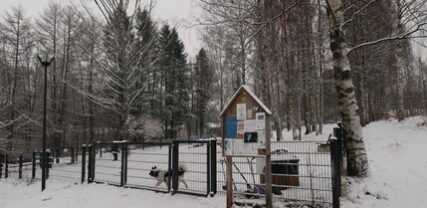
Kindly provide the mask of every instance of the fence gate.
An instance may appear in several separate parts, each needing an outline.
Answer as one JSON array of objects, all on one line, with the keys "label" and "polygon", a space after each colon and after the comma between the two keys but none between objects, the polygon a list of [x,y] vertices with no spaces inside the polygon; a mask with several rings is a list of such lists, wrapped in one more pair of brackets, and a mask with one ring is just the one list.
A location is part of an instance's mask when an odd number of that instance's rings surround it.
[{"label": "fence gate", "polygon": [[169,142],[140,142],[136,143],[122,142],[111,142],[93,143],[88,148],[89,161],[88,162],[88,182],[103,183],[126,187],[137,188],[167,193],[178,193],[202,196],[212,195],[216,193],[216,169],[215,165],[216,157],[216,141],[212,140],[174,140]]},{"label": "fence gate", "polygon": [[[340,185],[340,178],[341,142],[341,137],[327,141],[281,141],[271,142],[272,158],[272,181],[273,201],[278,201],[293,207],[305,206],[312,207],[339,207]],[[265,200],[264,159],[235,157],[232,164],[233,168],[232,172],[233,188],[234,200],[237,205],[245,205],[264,204]],[[220,149],[217,153],[218,160],[217,161],[218,168],[217,179],[218,191],[224,195],[228,187],[226,187],[226,165],[227,161],[222,156]]]}]

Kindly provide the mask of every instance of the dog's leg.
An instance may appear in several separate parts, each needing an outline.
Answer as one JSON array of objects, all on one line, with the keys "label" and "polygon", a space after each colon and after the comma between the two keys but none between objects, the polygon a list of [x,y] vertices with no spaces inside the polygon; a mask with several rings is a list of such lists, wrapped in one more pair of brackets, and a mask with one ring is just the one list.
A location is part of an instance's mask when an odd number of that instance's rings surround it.
[{"label": "dog's leg", "polygon": [[163,181],[167,187],[169,186],[169,182],[167,181],[169,181],[169,177],[165,177]]},{"label": "dog's leg", "polygon": [[155,186],[157,187],[158,186],[162,183],[162,180],[157,179],[157,182]]},{"label": "dog's leg", "polygon": [[185,180],[183,179],[185,178],[179,178],[180,182],[184,184],[186,189],[187,187],[188,189],[188,186]]}]

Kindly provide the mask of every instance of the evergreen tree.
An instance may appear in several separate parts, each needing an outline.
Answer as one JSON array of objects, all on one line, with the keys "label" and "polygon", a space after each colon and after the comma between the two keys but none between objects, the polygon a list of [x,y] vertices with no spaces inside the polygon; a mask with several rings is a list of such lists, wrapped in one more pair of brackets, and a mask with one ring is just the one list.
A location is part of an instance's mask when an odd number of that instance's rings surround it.
[{"label": "evergreen tree", "polygon": [[165,138],[176,138],[178,130],[183,125],[185,116],[188,114],[187,104],[189,99],[188,92],[188,68],[186,62],[187,55],[184,51],[184,46],[181,40],[179,39],[178,34],[175,28],[171,29],[167,24],[162,27],[160,34],[160,56],[159,65],[162,78],[161,86],[163,90],[162,97],[162,117],[164,122]]},{"label": "evergreen tree", "polygon": [[205,50],[201,48],[196,57],[196,62],[194,66],[195,75],[196,81],[195,91],[196,97],[196,110],[195,114],[197,115],[197,126],[199,137],[203,137],[206,120],[206,116],[208,109],[208,104],[210,100],[211,96],[211,91],[213,79],[214,74]]},{"label": "evergreen tree", "polygon": [[139,79],[136,84],[136,89],[142,91],[136,99],[135,104],[131,112],[134,116],[139,117],[144,114],[147,114],[155,117],[159,108],[158,95],[158,69],[156,65],[158,58],[158,35],[156,29],[156,25],[153,21],[148,10],[144,9],[138,8],[136,15],[135,27],[137,31],[136,33],[136,37],[140,51],[140,61],[138,67],[139,75]]}]

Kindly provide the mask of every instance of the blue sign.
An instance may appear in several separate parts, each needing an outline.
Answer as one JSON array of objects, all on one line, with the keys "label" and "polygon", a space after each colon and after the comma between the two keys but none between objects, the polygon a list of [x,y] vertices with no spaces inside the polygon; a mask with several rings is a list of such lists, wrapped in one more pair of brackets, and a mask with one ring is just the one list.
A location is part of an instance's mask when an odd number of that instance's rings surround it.
[{"label": "blue sign", "polygon": [[225,138],[237,138],[237,117],[235,116],[228,116],[230,117],[226,117],[225,122]]}]

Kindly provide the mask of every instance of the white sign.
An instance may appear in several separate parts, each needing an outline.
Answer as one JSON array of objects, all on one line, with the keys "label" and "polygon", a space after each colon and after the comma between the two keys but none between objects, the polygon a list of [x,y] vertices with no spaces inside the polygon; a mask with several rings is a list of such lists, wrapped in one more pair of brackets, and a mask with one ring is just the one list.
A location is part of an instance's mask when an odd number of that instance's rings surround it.
[{"label": "white sign", "polygon": [[257,132],[257,121],[255,120],[245,120],[244,123],[244,132]]},{"label": "white sign", "polygon": [[237,106],[237,120],[245,120],[246,118],[246,112],[247,114],[246,107],[246,103],[238,103]]},{"label": "white sign", "polygon": [[258,144],[260,148],[265,148],[266,146],[266,131],[264,130],[258,130]]},{"label": "white sign", "polygon": [[253,113],[252,109],[248,109],[250,110],[247,110],[247,119],[252,119],[253,115]]},{"label": "white sign", "polygon": [[234,148],[233,153],[234,154],[242,154],[244,153],[243,144],[244,144],[243,139],[235,139],[233,142],[233,147],[234,145],[233,150]]},{"label": "white sign", "polygon": [[263,130],[265,129],[266,117],[265,113],[263,112],[259,112],[261,113],[256,113],[256,123],[257,127],[255,127],[259,130]]},{"label": "white sign", "polygon": [[224,141],[224,150],[225,154],[233,154],[233,139],[227,138],[225,138]]}]

